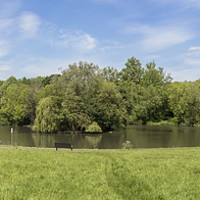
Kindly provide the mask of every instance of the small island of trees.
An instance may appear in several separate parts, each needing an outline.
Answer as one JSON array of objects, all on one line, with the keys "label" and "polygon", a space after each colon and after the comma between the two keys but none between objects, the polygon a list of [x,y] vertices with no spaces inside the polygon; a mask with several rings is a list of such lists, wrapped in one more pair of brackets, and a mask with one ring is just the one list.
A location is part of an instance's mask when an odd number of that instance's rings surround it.
[{"label": "small island of trees", "polygon": [[125,63],[125,67],[119,71],[112,67],[101,69],[98,66],[91,63],[83,62],[76,63],[69,65],[67,69],[62,70],[61,74],[54,74],[45,77],[27,78],[17,79],[13,76],[4,81],[0,81],[0,123],[3,125],[13,124],[20,125],[33,125],[33,130],[46,133],[64,131],[70,130],[75,131],[88,131],[95,130],[98,132],[112,130],[119,127],[124,127],[130,124],[148,124],[155,123],[193,126],[200,124],[200,80],[192,82],[172,82],[171,76],[165,73],[163,68],[157,67],[154,62],[149,62],[144,68],[138,59],[132,57]]}]

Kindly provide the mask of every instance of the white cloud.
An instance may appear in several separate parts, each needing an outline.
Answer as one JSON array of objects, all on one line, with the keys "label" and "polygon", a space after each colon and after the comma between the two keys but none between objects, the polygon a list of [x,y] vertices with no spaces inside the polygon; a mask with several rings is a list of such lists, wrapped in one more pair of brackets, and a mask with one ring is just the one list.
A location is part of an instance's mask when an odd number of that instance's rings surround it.
[{"label": "white cloud", "polygon": [[200,46],[194,46],[196,47],[191,47],[187,50],[192,51],[200,51]]},{"label": "white cloud", "polygon": [[40,24],[41,26],[41,21],[39,17],[39,16],[36,15],[36,14],[28,12],[26,12],[22,14],[19,18],[19,24],[20,32],[22,32],[23,36],[28,37],[26,38],[30,38],[35,37],[39,29]]},{"label": "white cloud", "polygon": [[143,50],[149,52],[154,52],[168,48],[175,45],[183,43],[193,38],[193,34],[189,32],[189,31],[182,27],[168,26],[153,27],[144,25],[137,25],[133,26],[130,26],[125,29],[126,34],[132,34],[137,35],[137,33],[140,37],[139,41],[138,39],[139,44],[138,44],[142,49]]},{"label": "white cloud", "polygon": [[84,33],[76,37],[74,37],[75,45],[77,47],[80,49],[91,50],[95,48],[97,44],[97,40],[89,35],[90,34]]},{"label": "white cloud", "polygon": [[192,58],[193,59],[199,59],[200,53],[200,47],[199,46],[196,46],[188,48],[188,53],[187,51],[184,55],[183,53],[183,60]]},{"label": "white cloud", "polygon": [[142,41],[142,45],[144,49],[148,50],[155,51],[161,50],[175,45],[178,44],[183,43],[191,39],[192,37],[192,35],[188,33],[184,30],[180,30],[175,28],[159,28],[157,29],[152,30],[152,31],[146,35],[145,39]]},{"label": "white cloud", "polygon": [[52,46],[62,47],[67,48],[73,48],[80,51],[88,51],[92,50],[96,47],[98,43],[97,39],[93,38],[90,34],[79,31],[73,32],[69,32],[61,29],[59,39],[55,41],[56,40],[53,40],[50,42]]}]

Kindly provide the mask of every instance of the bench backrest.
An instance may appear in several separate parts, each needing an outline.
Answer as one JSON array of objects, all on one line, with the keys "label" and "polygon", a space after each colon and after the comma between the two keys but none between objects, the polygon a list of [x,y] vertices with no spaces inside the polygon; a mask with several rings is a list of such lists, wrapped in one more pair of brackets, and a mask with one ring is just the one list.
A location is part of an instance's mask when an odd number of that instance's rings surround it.
[{"label": "bench backrest", "polygon": [[55,147],[58,148],[71,148],[71,144],[67,143],[55,143]]}]

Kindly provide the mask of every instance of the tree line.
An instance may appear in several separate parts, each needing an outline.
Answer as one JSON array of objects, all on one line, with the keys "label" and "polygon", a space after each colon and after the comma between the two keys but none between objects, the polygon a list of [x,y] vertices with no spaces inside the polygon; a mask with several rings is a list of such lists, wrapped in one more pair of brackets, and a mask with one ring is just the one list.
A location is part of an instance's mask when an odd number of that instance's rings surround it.
[{"label": "tree line", "polygon": [[77,131],[108,131],[120,127],[124,127],[129,124],[143,124],[161,122],[166,122],[181,125],[193,126],[200,124],[200,80],[192,82],[172,82],[171,76],[164,72],[163,68],[157,67],[155,63],[151,62],[143,66],[138,59],[132,57],[126,62],[124,67],[119,71],[113,67],[109,67],[102,69],[92,63],[82,62],[71,64],[59,74],[54,74],[45,77],[27,78],[17,79],[13,76],[4,81],[0,81],[0,121],[2,125],[14,124],[19,125],[33,125],[33,130],[41,132],[54,132],[70,130]]}]

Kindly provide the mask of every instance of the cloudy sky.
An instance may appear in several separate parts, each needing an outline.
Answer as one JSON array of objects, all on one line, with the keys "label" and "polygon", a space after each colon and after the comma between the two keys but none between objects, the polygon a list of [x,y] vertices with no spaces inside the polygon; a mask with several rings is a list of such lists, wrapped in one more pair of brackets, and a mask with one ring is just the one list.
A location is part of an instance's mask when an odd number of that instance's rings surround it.
[{"label": "cloudy sky", "polygon": [[175,81],[193,81],[200,78],[200,0],[49,0],[0,0],[0,79],[4,80],[12,75],[18,78],[27,77],[45,76],[54,73],[59,73],[59,68],[65,69],[68,65],[81,60],[94,63],[100,66],[101,68],[111,66],[120,70],[124,65],[128,58],[135,57],[141,61],[143,65],[154,60],[158,67],[163,67],[166,72],[170,73]]}]

